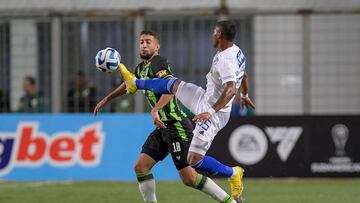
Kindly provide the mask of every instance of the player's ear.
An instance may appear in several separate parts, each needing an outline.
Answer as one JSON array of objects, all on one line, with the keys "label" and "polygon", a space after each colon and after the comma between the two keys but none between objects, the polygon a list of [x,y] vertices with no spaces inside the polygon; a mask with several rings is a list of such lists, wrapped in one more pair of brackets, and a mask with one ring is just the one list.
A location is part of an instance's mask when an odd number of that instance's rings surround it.
[{"label": "player's ear", "polygon": [[221,31],[218,31],[216,35],[217,38],[220,39],[221,39],[223,35]]},{"label": "player's ear", "polygon": [[157,42],[155,47],[158,52],[160,49],[160,44],[158,43]]},{"label": "player's ear", "polygon": [[221,31],[217,29],[214,30],[214,35],[216,39],[220,39],[221,37]]}]

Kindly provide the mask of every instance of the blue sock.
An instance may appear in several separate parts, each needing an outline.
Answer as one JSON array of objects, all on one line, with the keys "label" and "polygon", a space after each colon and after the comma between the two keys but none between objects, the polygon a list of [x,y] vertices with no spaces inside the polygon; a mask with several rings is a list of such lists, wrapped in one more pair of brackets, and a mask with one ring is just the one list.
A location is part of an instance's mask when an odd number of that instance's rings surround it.
[{"label": "blue sock", "polygon": [[135,83],[138,89],[150,90],[151,91],[155,93],[162,94],[172,94],[172,89],[174,85],[177,78],[165,79],[157,78],[153,78],[155,79],[137,79],[136,78]]},{"label": "blue sock", "polygon": [[227,177],[231,177],[232,176],[234,171],[232,167],[227,166],[221,163],[214,158],[210,156],[205,156],[201,161],[193,166],[194,169],[202,171],[205,171],[213,175],[219,175]]}]

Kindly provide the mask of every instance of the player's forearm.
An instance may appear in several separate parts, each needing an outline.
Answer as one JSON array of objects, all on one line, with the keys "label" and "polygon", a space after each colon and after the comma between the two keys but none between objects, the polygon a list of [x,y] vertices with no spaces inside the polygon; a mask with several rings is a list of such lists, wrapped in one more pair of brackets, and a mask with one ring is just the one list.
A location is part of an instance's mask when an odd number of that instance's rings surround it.
[{"label": "player's forearm", "polygon": [[123,83],[118,86],[118,87],[105,97],[107,100],[108,101],[109,101],[115,98],[123,95],[126,94],[126,86],[124,82]]},{"label": "player's forearm", "polygon": [[236,94],[236,90],[235,83],[233,82],[229,83],[226,83],[224,89],[224,90],[221,95],[217,101],[212,107],[215,111],[216,112],[218,111],[227,105]]},{"label": "player's forearm", "polygon": [[173,97],[175,95],[163,94],[159,100],[153,108],[153,109],[158,111],[159,110],[163,108],[164,106],[168,104]]},{"label": "player's forearm", "polygon": [[239,96],[240,94],[240,93],[244,94],[245,96],[246,94],[247,96],[249,87],[248,76],[246,72],[244,73],[244,77],[243,77],[239,91]]}]

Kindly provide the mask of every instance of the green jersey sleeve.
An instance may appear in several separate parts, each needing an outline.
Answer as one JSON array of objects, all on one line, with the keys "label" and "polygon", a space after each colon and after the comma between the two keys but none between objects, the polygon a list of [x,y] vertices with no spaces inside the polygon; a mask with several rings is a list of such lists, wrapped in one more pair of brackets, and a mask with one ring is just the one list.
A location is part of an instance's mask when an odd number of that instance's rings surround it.
[{"label": "green jersey sleeve", "polygon": [[169,78],[174,77],[170,67],[170,65],[166,59],[167,58],[162,57],[159,55],[158,55],[154,57],[151,62],[151,65],[154,71],[155,75],[159,78]]}]

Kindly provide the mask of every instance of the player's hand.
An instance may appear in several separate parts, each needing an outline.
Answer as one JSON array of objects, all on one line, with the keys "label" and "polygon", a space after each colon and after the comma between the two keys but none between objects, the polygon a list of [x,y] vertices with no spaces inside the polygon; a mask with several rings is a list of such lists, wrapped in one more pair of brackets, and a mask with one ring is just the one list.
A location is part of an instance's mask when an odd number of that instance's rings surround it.
[{"label": "player's hand", "polygon": [[249,97],[242,98],[238,93],[236,96],[236,97],[240,102],[241,103],[241,107],[244,108],[244,107],[249,108],[253,108],[255,111],[256,107],[255,105]]},{"label": "player's hand", "polygon": [[151,110],[151,114],[153,121],[153,123],[159,128],[166,128],[166,126],[164,122],[162,121],[161,120],[158,113],[158,109],[154,108]]},{"label": "player's hand", "polygon": [[206,122],[209,118],[210,120],[211,114],[208,112],[204,112],[202,113],[201,113],[195,116],[193,116],[195,117],[191,120],[198,123],[202,123]]},{"label": "player's hand", "polygon": [[95,117],[97,114],[101,109],[103,107],[107,104],[108,100],[105,98],[103,99],[98,103],[97,102],[96,108],[95,106],[93,113]]},{"label": "player's hand", "polygon": [[255,104],[253,103],[249,97],[245,97],[247,98],[241,98],[241,104],[242,108],[246,107],[247,108],[251,108],[255,110],[256,108]]}]

